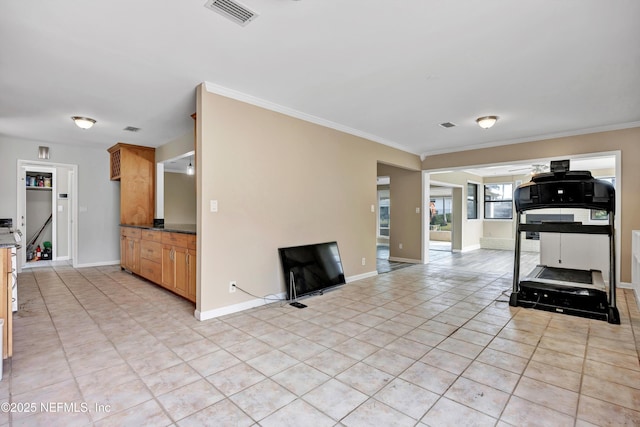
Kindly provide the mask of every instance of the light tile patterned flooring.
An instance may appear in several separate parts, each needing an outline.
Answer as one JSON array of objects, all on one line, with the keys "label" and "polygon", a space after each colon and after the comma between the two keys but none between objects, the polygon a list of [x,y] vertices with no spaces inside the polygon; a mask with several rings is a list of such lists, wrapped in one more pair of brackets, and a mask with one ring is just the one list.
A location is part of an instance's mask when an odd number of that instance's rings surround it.
[{"label": "light tile patterned flooring", "polygon": [[[435,255],[433,264],[413,266],[349,284],[324,295],[305,299],[305,310],[278,303],[204,322],[194,320],[192,305],[115,267],[91,268],[49,267],[23,272],[19,279],[20,308],[14,323],[14,357],[4,362],[4,378],[0,385],[0,406],[17,412],[0,412],[0,425],[41,426],[206,426],[547,426],[640,425],[640,316],[631,290],[620,290],[618,299],[622,325],[508,306],[504,291],[510,289],[509,262],[510,252],[488,251],[482,263],[478,253]],[[487,273],[487,266],[503,266]]]}]

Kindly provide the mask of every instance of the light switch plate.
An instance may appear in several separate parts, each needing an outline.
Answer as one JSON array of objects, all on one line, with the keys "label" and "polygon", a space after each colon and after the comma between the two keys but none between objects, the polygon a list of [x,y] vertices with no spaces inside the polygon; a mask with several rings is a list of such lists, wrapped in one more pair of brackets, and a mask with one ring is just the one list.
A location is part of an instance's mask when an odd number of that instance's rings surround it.
[{"label": "light switch plate", "polygon": [[210,211],[213,212],[218,212],[218,201],[216,200],[210,200]]}]

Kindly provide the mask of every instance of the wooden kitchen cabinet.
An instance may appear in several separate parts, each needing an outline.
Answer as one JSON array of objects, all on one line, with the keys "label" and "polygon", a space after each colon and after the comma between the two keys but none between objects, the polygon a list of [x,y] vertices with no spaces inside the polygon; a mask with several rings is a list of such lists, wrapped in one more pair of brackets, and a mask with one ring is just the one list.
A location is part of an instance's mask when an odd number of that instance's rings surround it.
[{"label": "wooden kitchen cabinet", "polygon": [[166,288],[182,296],[191,301],[195,302],[195,267],[196,263],[195,250],[195,236],[178,233],[164,233],[162,237],[163,241],[162,258],[162,285]]},{"label": "wooden kitchen cabinet", "polygon": [[187,299],[194,302],[196,301],[196,285],[197,257],[196,248],[192,249],[189,249],[187,260],[188,277],[187,278]]},{"label": "wooden kitchen cabinet", "polygon": [[139,229],[128,227],[121,227],[121,267],[134,273],[139,274],[140,272],[140,241],[141,233]]},{"label": "wooden kitchen cabinet", "polygon": [[121,143],[119,143],[108,149],[110,156],[110,179],[114,181],[120,181],[120,223],[126,225],[143,225],[152,224],[154,219],[155,185],[155,149],[151,147],[145,147]]},{"label": "wooden kitchen cabinet", "polygon": [[3,330],[3,337],[2,358],[4,359],[12,356],[12,324],[13,320],[12,303],[12,285],[13,281],[11,276],[13,273],[11,259],[11,248],[0,248],[0,318],[4,319]]},{"label": "wooden kitchen cabinet", "polygon": [[162,245],[161,241],[162,231],[143,230],[141,231],[140,252],[140,275],[149,280],[156,283],[161,283],[162,277]]},{"label": "wooden kitchen cabinet", "polygon": [[134,227],[122,226],[121,231],[121,267],[165,288],[193,302],[196,300],[196,238],[195,234],[177,233],[167,231],[147,229],[143,227]]}]

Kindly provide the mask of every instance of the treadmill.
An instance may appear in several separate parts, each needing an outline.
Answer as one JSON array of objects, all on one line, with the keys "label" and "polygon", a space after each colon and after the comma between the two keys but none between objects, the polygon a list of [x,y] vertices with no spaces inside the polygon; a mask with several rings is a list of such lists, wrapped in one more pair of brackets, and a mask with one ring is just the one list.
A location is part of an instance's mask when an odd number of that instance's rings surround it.
[{"label": "treadmill", "polygon": [[[518,186],[514,193],[514,202],[517,215],[513,285],[513,290],[510,297],[510,306],[519,306],[607,321],[613,324],[620,324],[619,312],[616,306],[615,245],[614,219],[615,209],[615,190],[613,185],[606,181],[594,179],[589,171],[569,171],[569,160],[551,161],[551,172],[534,175],[530,182]],[[602,272],[598,270],[580,270],[539,265],[520,281],[520,267],[521,237],[523,232],[599,234],[608,236],[609,244],[609,283],[607,292]],[[606,211],[608,215],[608,225],[585,225],[580,222],[565,222],[553,221],[531,224],[522,222],[523,213],[531,210],[549,208],[573,208]]]}]

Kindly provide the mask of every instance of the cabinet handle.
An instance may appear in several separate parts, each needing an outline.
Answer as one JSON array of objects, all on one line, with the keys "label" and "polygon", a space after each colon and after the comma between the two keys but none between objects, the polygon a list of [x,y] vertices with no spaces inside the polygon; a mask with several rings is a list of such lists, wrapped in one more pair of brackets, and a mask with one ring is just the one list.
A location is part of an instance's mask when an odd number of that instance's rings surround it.
[{"label": "cabinet handle", "polygon": [[186,263],[188,267],[190,264],[190,255],[188,252],[186,255]]}]

